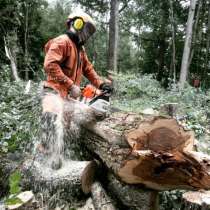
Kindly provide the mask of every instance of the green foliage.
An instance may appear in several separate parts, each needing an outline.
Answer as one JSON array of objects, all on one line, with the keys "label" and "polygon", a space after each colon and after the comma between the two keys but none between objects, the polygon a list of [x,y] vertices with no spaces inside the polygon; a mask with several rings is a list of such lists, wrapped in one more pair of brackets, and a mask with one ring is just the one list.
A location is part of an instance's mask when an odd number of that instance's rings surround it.
[{"label": "green foliage", "polygon": [[21,177],[21,175],[19,171],[16,171],[11,174],[10,175],[9,180],[10,194],[17,194],[21,192],[21,189],[19,185],[20,185]]},{"label": "green foliage", "polygon": [[0,120],[0,152],[14,152],[15,150],[26,149],[26,145],[33,140],[36,136],[36,131],[37,133],[39,118],[38,120],[39,113],[40,103],[38,95],[39,89],[39,85],[33,83],[29,94],[24,94],[24,90],[26,85],[24,82],[20,83],[10,83],[5,82],[0,85],[1,90],[0,101],[0,111],[1,115]]},{"label": "green foliage", "polygon": [[17,199],[17,195],[21,192],[20,183],[21,179],[21,175],[19,171],[17,169],[16,171],[11,174],[10,173],[9,180],[9,193],[10,193],[9,197],[5,199],[5,201],[6,205],[10,205],[21,204],[22,202],[18,197]]},{"label": "green foliage", "polygon": [[208,124],[208,117],[207,115],[209,108],[210,95],[207,91],[206,93],[196,89],[188,85],[186,85],[185,89],[181,91],[175,88],[170,90],[166,90],[162,88],[160,84],[154,79],[152,75],[124,75],[120,74],[115,77],[116,82],[115,86],[116,92],[113,102],[114,106],[119,107],[120,109],[128,111],[141,112],[145,109],[150,108],[158,111],[162,104],[171,103],[178,103],[178,109],[177,111],[179,116],[184,116],[185,118],[183,123],[187,129],[193,129],[198,137],[201,137],[205,130]]},{"label": "green foliage", "polygon": [[12,205],[24,203],[18,198],[16,197],[12,197],[5,200],[7,201],[5,202],[7,206],[8,205]]},{"label": "green foliage", "polygon": [[1,83],[5,82],[9,82],[11,78],[11,70],[9,65],[3,65],[1,66],[0,67],[0,81]]}]

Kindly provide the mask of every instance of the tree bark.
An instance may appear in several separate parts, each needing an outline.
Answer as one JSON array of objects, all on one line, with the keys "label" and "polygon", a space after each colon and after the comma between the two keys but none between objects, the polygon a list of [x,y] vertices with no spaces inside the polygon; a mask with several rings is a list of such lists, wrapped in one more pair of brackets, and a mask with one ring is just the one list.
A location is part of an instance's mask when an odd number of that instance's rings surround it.
[{"label": "tree bark", "polygon": [[95,209],[96,210],[116,210],[115,206],[114,205],[114,201],[109,197],[104,189],[101,184],[102,183],[96,182],[91,186],[91,193],[93,202]]},{"label": "tree bark", "polygon": [[194,32],[192,38],[192,49],[190,53],[188,65],[188,70],[190,66],[191,65],[195,50],[196,44],[196,42],[197,44],[200,39],[201,41],[201,37],[200,33],[202,33],[202,29],[199,30],[197,34],[197,30],[199,25],[200,13],[202,12],[203,0],[200,0],[198,4],[198,7],[195,21],[194,28]]},{"label": "tree bark", "polygon": [[29,24],[28,26],[29,22],[29,4],[26,0],[26,2],[24,2],[25,16],[24,20],[25,19],[24,35],[24,54],[25,70],[25,80],[29,80],[29,73],[28,64],[29,66],[28,60],[29,56],[28,49],[28,28]]},{"label": "tree bark", "polygon": [[197,0],[191,0],[189,10],[188,18],[187,22],[186,35],[184,48],[182,60],[180,76],[179,85],[180,89],[182,89],[183,88],[185,83],[187,79],[187,75],[189,70],[188,67],[188,66],[190,55],[192,40],[193,29],[194,17],[196,5]]},{"label": "tree bark", "polygon": [[175,23],[174,14],[173,1],[171,0],[169,1],[170,5],[170,16],[172,35],[172,62],[171,66],[172,64],[172,70],[171,68],[172,72],[171,70],[173,77],[173,82],[175,85],[176,81],[176,42],[175,44],[176,38]]},{"label": "tree bark", "polygon": [[184,193],[182,199],[182,203],[181,210],[187,210],[191,209],[196,210],[209,210],[210,208],[210,192],[208,191],[198,191],[196,192],[188,192]]},{"label": "tree bark", "polygon": [[110,12],[109,29],[109,41],[108,58],[108,69],[112,71],[117,71],[117,67],[118,51],[118,45],[119,27],[119,0],[111,0],[110,5],[111,7]]},{"label": "tree bark", "polygon": [[158,210],[159,202],[158,196],[158,192],[156,191],[145,189],[139,186],[129,185],[123,183],[116,179],[116,178],[113,174],[109,173],[108,176],[108,183],[107,188],[110,193],[116,198],[125,206],[130,210]]},{"label": "tree bark", "polygon": [[166,11],[168,8],[168,1],[161,1],[160,6],[161,12],[162,14],[160,18],[161,18],[161,22],[158,37],[158,42],[157,59],[158,68],[157,79],[159,81],[164,81],[163,84],[166,88],[168,84],[168,83],[167,79],[169,75],[168,76],[167,68],[165,65],[165,55],[167,47],[166,37],[167,39],[166,31],[168,15]]}]

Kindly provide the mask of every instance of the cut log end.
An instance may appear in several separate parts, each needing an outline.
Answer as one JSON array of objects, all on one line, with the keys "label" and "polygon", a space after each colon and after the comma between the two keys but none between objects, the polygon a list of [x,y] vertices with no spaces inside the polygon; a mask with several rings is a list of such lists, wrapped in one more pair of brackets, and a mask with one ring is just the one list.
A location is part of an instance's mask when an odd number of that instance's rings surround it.
[{"label": "cut log end", "polygon": [[95,175],[97,171],[98,165],[95,161],[90,161],[85,168],[82,173],[81,178],[81,186],[84,193],[87,194],[91,192],[91,187],[94,182],[95,178]]},{"label": "cut log end", "polygon": [[187,147],[188,150],[192,150],[194,145],[194,137],[193,133],[189,131],[185,131],[177,122],[175,119],[171,119],[159,117],[155,117],[155,118],[147,120],[141,122],[137,129],[133,129],[129,131],[127,131],[126,138],[130,146],[135,150],[151,150],[155,152],[166,151],[168,152],[181,151]]},{"label": "cut log end", "polygon": [[[121,179],[127,183],[134,184],[142,183],[151,188],[161,190],[180,188],[192,188],[196,187],[201,188],[205,187],[206,182],[203,180],[208,180],[208,176],[205,172],[206,168],[202,166],[194,156],[194,158],[185,152],[193,150],[194,144],[194,134],[190,131],[185,131],[182,126],[179,125],[175,119],[172,119],[160,117],[154,117],[140,122],[139,127],[126,132],[126,140],[132,148],[132,152],[117,173]],[[200,182],[201,176],[206,177]],[[210,183],[208,183],[208,187],[210,187]]]}]

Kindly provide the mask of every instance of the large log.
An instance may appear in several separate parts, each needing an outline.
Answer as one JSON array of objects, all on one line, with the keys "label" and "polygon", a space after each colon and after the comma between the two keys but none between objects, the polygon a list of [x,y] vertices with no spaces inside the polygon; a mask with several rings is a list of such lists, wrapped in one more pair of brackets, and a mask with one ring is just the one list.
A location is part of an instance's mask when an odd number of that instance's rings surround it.
[{"label": "large log", "polygon": [[[84,147],[97,156],[119,179],[128,184],[143,184],[147,187],[157,190],[184,189],[210,189],[210,179],[209,170],[210,158],[207,156],[202,156],[198,153],[192,152],[194,148],[194,136],[192,131],[185,131],[183,127],[174,119],[157,116],[147,116],[131,113],[116,112],[112,114],[103,121],[90,123],[86,117],[87,122],[79,123],[82,127],[80,141]],[[85,107],[84,116],[88,116],[92,111]],[[69,102],[65,101],[66,107],[68,107]],[[67,119],[68,114],[64,115]],[[72,106],[72,101],[69,105]],[[77,115],[74,115],[75,120]]]}]

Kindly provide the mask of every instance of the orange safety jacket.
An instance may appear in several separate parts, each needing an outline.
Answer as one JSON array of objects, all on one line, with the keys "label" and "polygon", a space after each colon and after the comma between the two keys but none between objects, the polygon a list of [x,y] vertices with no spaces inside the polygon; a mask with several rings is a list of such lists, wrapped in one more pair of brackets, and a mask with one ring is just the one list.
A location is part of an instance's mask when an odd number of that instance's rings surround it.
[{"label": "orange safety jacket", "polygon": [[80,51],[78,56],[78,50],[74,42],[69,38],[67,34],[65,34],[57,37],[48,41],[45,47],[45,52],[46,54],[44,62],[44,69],[47,75],[47,81],[44,82],[44,87],[48,87],[53,89],[57,91],[63,98],[67,97],[69,90],[73,84],[80,86],[83,74],[94,86],[98,88],[103,82],[97,74],[94,69],[92,64],[88,61],[87,55],[83,47]]}]

